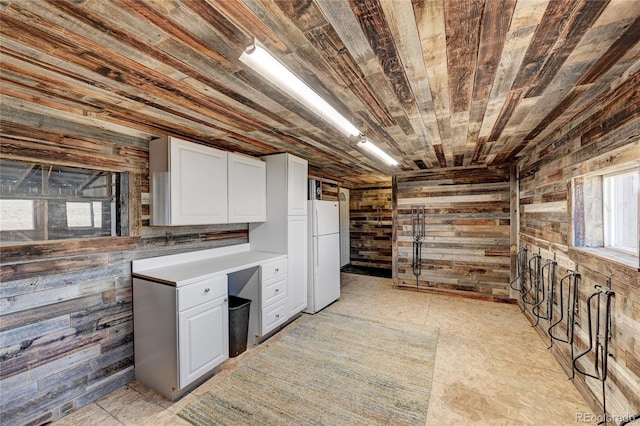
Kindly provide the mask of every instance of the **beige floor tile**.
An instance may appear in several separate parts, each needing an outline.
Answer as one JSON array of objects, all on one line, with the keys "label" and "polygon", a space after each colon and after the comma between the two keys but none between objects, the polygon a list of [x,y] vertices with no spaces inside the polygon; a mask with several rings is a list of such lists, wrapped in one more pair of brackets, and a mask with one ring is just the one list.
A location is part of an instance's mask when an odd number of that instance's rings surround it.
[{"label": "beige floor tile", "polygon": [[58,426],[122,426],[122,424],[106,410],[94,403],[92,403],[81,408],[73,413],[69,414],[55,423]]},{"label": "beige floor tile", "polygon": [[[485,424],[566,425],[575,424],[576,414],[584,411],[583,404],[566,401],[553,397],[549,397],[515,390],[508,387],[498,390],[493,396],[480,392],[465,384],[443,384],[444,391],[435,395],[438,401],[430,400],[430,411],[433,403],[436,410],[439,405],[462,416],[466,416],[470,421]],[[433,415],[437,418],[443,416],[436,411]]]},{"label": "beige floor tile", "polygon": [[145,420],[145,425],[160,426],[192,426],[192,424],[173,413],[165,410]]},{"label": "beige floor tile", "polygon": [[97,405],[103,408],[124,425],[141,425],[148,421],[149,419],[159,415],[166,409],[127,385],[118,389],[115,391],[96,401]]},{"label": "beige floor tile", "polygon": [[431,393],[427,417],[426,426],[435,426],[486,425],[520,425],[528,423],[517,420],[510,419],[489,410],[478,409],[473,406],[465,405],[464,399],[458,400],[452,397],[448,389],[448,385],[442,383],[434,382]]}]

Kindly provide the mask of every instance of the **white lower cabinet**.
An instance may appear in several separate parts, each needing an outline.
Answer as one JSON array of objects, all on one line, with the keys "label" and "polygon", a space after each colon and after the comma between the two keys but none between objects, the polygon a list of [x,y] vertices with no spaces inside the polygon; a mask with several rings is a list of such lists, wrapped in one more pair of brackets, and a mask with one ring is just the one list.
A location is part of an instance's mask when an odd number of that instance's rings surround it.
[{"label": "white lower cabinet", "polygon": [[280,261],[265,264],[261,266],[261,332],[263,337],[284,323],[290,318],[289,311],[288,280],[288,261],[285,259]]},{"label": "white lower cabinet", "polygon": [[271,306],[262,309],[262,316],[263,336],[269,333],[279,326],[283,324],[289,317],[288,312],[289,308],[288,307],[287,300],[285,299]]},{"label": "white lower cabinet", "polygon": [[201,280],[195,283],[179,287],[134,277],[133,282],[135,371],[137,380],[171,400],[175,400],[215,367],[228,358],[228,313],[227,274]]},{"label": "white lower cabinet", "polygon": [[183,388],[205,374],[228,358],[229,347],[228,330],[228,302],[226,296],[207,303],[179,313],[179,387]]},{"label": "white lower cabinet", "polygon": [[288,297],[287,286],[288,278],[286,274],[283,276],[269,280],[264,283],[262,287],[262,306],[269,306]]}]

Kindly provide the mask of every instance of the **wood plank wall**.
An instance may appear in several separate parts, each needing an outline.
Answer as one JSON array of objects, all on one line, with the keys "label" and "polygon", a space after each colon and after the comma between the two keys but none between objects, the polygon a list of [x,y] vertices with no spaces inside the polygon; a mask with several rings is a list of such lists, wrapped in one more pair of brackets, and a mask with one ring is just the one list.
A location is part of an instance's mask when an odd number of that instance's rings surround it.
[{"label": "wood plank wall", "polygon": [[322,189],[322,200],[333,201],[339,201],[338,193],[339,191],[339,185],[336,183],[326,182],[322,182],[321,191]]},{"label": "wood plank wall", "polygon": [[391,186],[369,187],[350,189],[350,229],[351,265],[391,270],[392,266],[392,190]]},{"label": "wood plank wall", "polygon": [[131,184],[131,237],[65,241],[3,247],[0,268],[0,401],[1,421],[3,425],[26,424],[43,424],[57,419],[133,380],[134,376],[131,275],[130,262],[135,259],[248,242],[247,224],[188,227],[148,227],[148,141],[144,138],[2,107],[3,124],[0,151],[4,158],[10,158],[129,172]]},{"label": "wood plank wall", "polygon": [[[400,287],[409,287],[476,297],[501,300],[509,298],[510,248],[510,171],[505,168],[471,168],[467,169],[400,174],[394,178],[394,194],[396,201],[393,250],[395,259],[394,272],[394,284]],[[413,241],[411,215],[411,205],[424,205],[426,216],[426,236],[422,245],[422,270],[417,282],[412,270],[413,260]]]},{"label": "wood plank wall", "polygon": [[[587,298],[594,290],[595,285],[606,286],[606,277],[612,277],[612,290],[616,293],[613,302],[612,337],[610,344],[609,370],[606,385],[607,412],[618,423],[626,416],[632,415],[640,410],[640,279],[637,258],[629,265],[597,255],[593,249],[585,250],[573,247],[572,228],[572,180],[586,174],[640,160],[640,111],[636,86],[635,94],[627,100],[628,107],[617,110],[608,107],[609,102],[620,102],[620,99],[601,100],[595,110],[581,115],[581,120],[572,122],[550,135],[520,161],[520,220],[519,245],[528,249],[530,258],[533,253],[540,253],[544,262],[556,258],[558,263],[558,279],[577,267],[581,277],[579,285],[579,311],[577,315],[575,355],[588,348]],[[602,414],[601,381],[575,374],[574,383],[596,414]],[[551,352],[570,376],[572,368],[570,344],[555,342]],[[549,322],[541,319],[536,329],[544,339],[548,339]],[[589,356],[583,366],[593,373],[594,356]],[[559,318],[561,313],[555,296],[554,317]],[[525,311],[528,319],[535,324],[529,308]]]}]

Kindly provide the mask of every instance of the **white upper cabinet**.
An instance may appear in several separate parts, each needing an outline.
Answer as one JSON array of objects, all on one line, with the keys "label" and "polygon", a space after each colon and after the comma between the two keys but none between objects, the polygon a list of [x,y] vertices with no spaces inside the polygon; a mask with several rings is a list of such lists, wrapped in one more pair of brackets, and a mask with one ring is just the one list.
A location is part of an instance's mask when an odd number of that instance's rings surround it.
[{"label": "white upper cabinet", "polygon": [[266,163],[257,158],[227,152],[172,137],[163,137],[158,140],[151,141],[149,145],[149,165],[151,200],[151,226],[194,225],[233,223],[260,222],[266,221]]},{"label": "white upper cabinet", "polygon": [[169,225],[187,225],[227,223],[227,152],[172,137],[164,137],[158,140],[151,141],[149,146],[150,158],[149,162],[151,194],[151,224],[164,226]]},{"label": "white upper cabinet", "polygon": [[226,223],[227,219],[226,203],[227,195],[227,153],[220,150],[180,140],[175,138],[171,145],[171,223],[181,225]]},{"label": "white upper cabinet", "polygon": [[287,155],[287,195],[288,215],[307,215],[308,165],[308,161],[291,155]]},{"label": "white upper cabinet", "polygon": [[228,223],[256,222],[262,222],[266,220],[266,163],[260,159],[231,153],[228,153]]}]

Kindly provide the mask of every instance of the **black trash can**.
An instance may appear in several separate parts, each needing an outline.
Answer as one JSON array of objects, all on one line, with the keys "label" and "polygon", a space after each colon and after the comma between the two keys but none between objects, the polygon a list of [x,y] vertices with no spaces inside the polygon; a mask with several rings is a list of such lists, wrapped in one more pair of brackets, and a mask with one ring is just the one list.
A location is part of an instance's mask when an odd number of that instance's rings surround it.
[{"label": "black trash can", "polygon": [[250,306],[251,300],[235,296],[229,296],[228,308],[229,312],[229,355],[231,358],[237,356],[246,350],[248,337],[248,329]]}]

